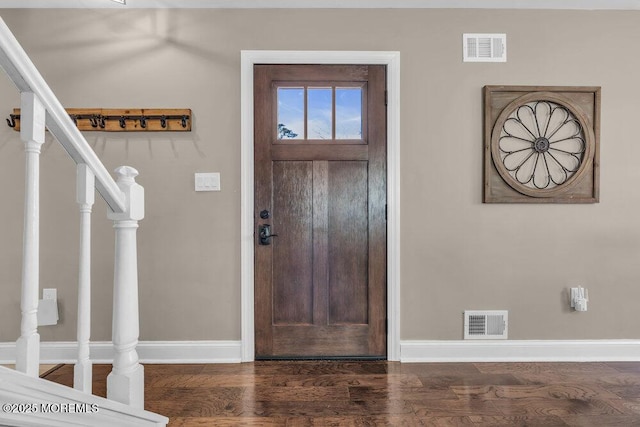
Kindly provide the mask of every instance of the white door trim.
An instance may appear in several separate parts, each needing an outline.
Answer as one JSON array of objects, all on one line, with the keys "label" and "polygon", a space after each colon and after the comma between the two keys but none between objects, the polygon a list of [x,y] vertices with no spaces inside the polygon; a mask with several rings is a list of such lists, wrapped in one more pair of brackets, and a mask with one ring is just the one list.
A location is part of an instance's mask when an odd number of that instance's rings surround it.
[{"label": "white door trim", "polygon": [[383,51],[241,51],[241,326],[242,362],[254,361],[255,351],[254,326],[254,187],[254,159],[253,146],[254,142],[253,71],[254,64],[382,64],[387,66],[387,88],[388,94],[387,117],[387,314],[388,321],[387,342],[387,360],[400,361],[400,173],[400,52]]}]

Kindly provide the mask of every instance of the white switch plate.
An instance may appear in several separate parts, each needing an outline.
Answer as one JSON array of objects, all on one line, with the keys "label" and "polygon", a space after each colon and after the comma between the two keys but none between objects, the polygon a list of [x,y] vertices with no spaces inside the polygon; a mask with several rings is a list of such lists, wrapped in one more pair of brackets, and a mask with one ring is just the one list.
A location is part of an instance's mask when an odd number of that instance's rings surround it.
[{"label": "white switch plate", "polygon": [[220,191],[220,173],[195,173],[195,191]]}]

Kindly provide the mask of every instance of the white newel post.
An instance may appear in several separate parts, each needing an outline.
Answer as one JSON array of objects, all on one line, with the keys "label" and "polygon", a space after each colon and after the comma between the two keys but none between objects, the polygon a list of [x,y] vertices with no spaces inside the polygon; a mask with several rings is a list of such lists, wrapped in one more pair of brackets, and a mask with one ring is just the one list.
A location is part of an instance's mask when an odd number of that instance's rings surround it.
[{"label": "white newel post", "polygon": [[16,369],[36,378],[39,374],[39,353],[40,337],[37,331],[37,314],[39,295],[39,176],[41,147],[45,138],[45,110],[41,102],[34,93],[25,92],[21,93],[21,126],[20,137],[25,144],[26,160],[23,253],[21,304],[21,334],[16,343]]},{"label": "white newel post", "polygon": [[78,294],[78,311],[77,326],[78,358],[74,368],[74,388],[90,394],[92,393],[92,366],[89,345],[91,326],[91,213],[95,198],[95,176],[86,164],[77,164],[77,201],[80,211],[80,248]]},{"label": "white newel post", "polygon": [[126,211],[122,213],[108,212],[108,217],[114,221],[115,235],[115,254],[113,312],[112,334],[114,349],[114,357],[113,368],[107,379],[107,398],[143,409],[144,403],[144,379],[143,366],[139,363],[136,349],[139,335],[138,286],[136,231],[138,227],[138,221],[144,218],[144,189],[134,181],[138,173],[136,169],[126,166],[121,166],[115,170],[118,185],[126,196]]}]

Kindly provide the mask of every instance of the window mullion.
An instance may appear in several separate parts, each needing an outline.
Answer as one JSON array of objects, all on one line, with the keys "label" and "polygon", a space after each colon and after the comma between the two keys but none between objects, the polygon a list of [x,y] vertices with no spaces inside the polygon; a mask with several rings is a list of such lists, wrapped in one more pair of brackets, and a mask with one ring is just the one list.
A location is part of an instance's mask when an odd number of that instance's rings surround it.
[{"label": "window mullion", "polygon": [[308,87],[306,84],[304,87],[304,138],[305,142],[308,138]]},{"label": "window mullion", "polygon": [[336,140],[336,87],[332,85],[332,132],[331,136],[332,140]]}]

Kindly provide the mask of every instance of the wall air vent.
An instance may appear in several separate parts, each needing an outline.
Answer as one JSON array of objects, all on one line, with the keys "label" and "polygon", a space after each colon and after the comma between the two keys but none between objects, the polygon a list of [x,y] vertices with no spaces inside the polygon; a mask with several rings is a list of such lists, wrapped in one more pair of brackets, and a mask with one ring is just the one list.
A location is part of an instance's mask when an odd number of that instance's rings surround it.
[{"label": "wall air vent", "polygon": [[464,339],[508,339],[508,311],[503,310],[497,311],[464,311]]},{"label": "wall air vent", "polygon": [[506,62],[506,34],[463,34],[463,62]]}]

